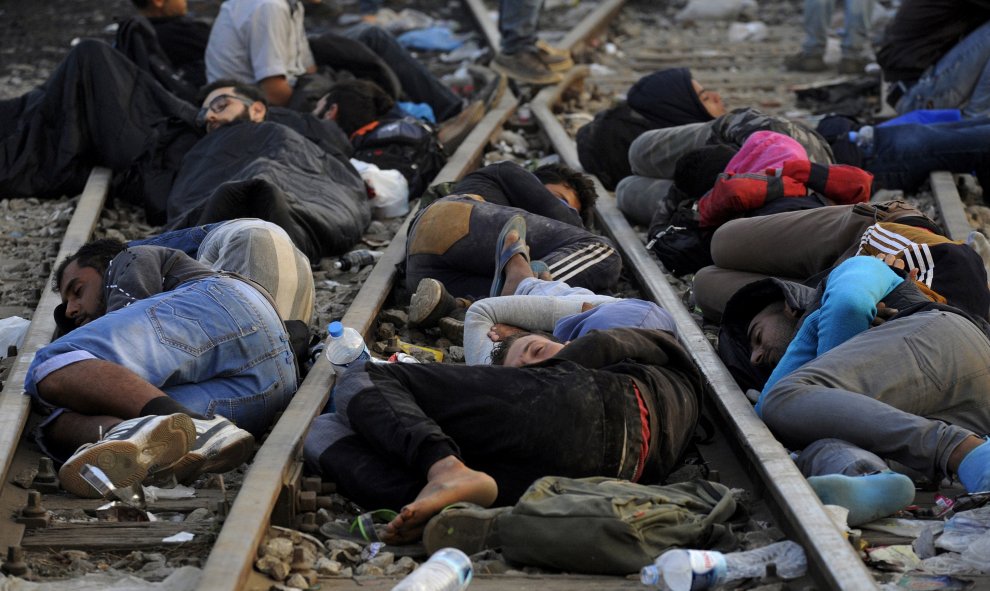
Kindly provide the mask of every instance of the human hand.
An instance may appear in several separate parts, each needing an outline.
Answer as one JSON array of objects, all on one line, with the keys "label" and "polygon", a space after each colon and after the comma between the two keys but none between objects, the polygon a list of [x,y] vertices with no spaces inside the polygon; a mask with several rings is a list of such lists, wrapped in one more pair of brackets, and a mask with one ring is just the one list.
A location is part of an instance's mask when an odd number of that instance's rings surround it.
[{"label": "human hand", "polygon": [[886,305],[882,302],[877,303],[877,304],[877,312],[871,323],[871,326],[878,326],[891,319],[900,311],[897,309]]},{"label": "human hand", "polygon": [[[875,257],[894,269],[904,270],[906,266],[904,259],[898,257],[894,254],[890,254],[878,253]],[[916,280],[918,276],[919,272],[917,268],[908,271],[908,278],[912,280]]]},{"label": "human hand", "polygon": [[499,342],[514,334],[526,331],[518,327],[500,323],[495,323],[489,330],[487,334],[489,338],[492,342]]}]

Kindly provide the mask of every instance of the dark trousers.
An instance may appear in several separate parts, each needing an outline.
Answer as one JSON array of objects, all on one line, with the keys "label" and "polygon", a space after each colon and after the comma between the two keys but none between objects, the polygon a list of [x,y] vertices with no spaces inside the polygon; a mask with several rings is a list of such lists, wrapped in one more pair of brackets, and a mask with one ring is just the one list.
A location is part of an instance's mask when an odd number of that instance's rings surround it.
[{"label": "dark trousers", "polygon": [[[449,455],[459,456],[468,467],[487,473],[496,480],[499,492],[496,505],[513,504],[534,480],[546,475],[632,478],[641,459],[642,418],[631,375],[610,371],[588,369],[570,361],[537,368],[519,368],[433,364],[371,364],[349,370],[339,379],[333,393],[338,413],[322,415],[315,420],[305,443],[306,464],[337,485],[340,492],[366,508],[398,508],[414,499],[426,483],[425,477],[431,464]],[[671,370],[656,379],[636,382],[650,412],[652,437],[643,480],[661,478],[673,464],[692,431],[698,411],[695,392],[686,379]]]},{"label": "dark trousers", "polygon": [[406,286],[413,291],[421,279],[429,277],[442,281],[449,292],[457,297],[487,298],[493,279],[498,238],[503,225],[515,214],[523,215],[527,224],[526,241],[530,248],[530,259],[545,261],[554,279],[564,281],[573,287],[583,287],[598,293],[611,289],[617,283],[621,267],[621,258],[608,240],[577,226],[530,213],[521,209],[493,204],[461,196],[451,196],[431,204],[415,222],[411,230],[406,259]]},{"label": "dark trousers", "polygon": [[444,121],[458,114],[463,109],[463,101],[438,79],[432,73],[423,63],[414,57],[398,43],[394,36],[379,27],[364,24],[352,27],[343,32],[344,36],[360,41],[380,57],[393,71],[398,79],[405,98],[414,102],[425,103],[431,106],[438,122]]},{"label": "dark trousers", "polygon": [[0,195],[52,197],[80,192],[92,166],[105,166],[119,172],[130,167],[139,159],[155,150],[164,130],[163,122],[181,120],[192,125],[197,109],[168,92],[147,73],[141,70],[122,54],[105,43],[93,40],[84,40],[74,47],[45,84],[21,97],[0,102]]}]

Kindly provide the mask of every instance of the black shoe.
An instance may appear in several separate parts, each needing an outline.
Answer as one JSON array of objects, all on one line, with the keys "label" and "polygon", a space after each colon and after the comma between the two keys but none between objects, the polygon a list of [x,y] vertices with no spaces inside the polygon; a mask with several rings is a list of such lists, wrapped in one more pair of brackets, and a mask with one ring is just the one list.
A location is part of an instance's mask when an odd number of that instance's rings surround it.
[{"label": "black shoe", "polygon": [[808,54],[803,52],[799,52],[784,59],[784,65],[786,69],[791,71],[814,72],[820,72],[828,69],[821,54]]},{"label": "black shoe", "polygon": [[451,341],[454,345],[463,346],[465,324],[463,319],[458,319],[451,317],[445,317],[440,319],[439,323],[439,327],[444,337]]},{"label": "black shoe", "polygon": [[430,328],[437,325],[440,319],[446,316],[458,307],[458,300],[449,294],[441,282],[431,278],[424,278],[419,283],[416,290],[411,299],[408,312],[408,320],[410,327]]},{"label": "black shoe", "polygon": [[540,58],[538,51],[521,51],[511,55],[499,53],[493,61],[491,68],[502,73],[518,82],[527,84],[546,85],[559,83],[562,79],[562,75],[551,70]]},{"label": "black shoe", "polygon": [[873,62],[869,58],[861,57],[849,57],[843,56],[838,63],[838,70],[839,74],[844,74],[853,75],[857,74],[861,75],[865,73],[865,67]]}]

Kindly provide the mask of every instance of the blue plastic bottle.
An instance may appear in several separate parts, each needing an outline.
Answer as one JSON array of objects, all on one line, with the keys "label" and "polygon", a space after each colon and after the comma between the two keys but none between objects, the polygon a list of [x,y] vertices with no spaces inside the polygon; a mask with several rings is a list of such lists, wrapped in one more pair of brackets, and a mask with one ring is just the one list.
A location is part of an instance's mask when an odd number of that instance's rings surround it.
[{"label": "blue plastic bottle", "polygon": [[372,359],[370,353],[362,336],[355,329],[343,326],[341,322],[335,321],[328,324],[328,332],[329,336],[324,351],[326,357],[334,367],[336,373],[340,373],[351,365]]}]

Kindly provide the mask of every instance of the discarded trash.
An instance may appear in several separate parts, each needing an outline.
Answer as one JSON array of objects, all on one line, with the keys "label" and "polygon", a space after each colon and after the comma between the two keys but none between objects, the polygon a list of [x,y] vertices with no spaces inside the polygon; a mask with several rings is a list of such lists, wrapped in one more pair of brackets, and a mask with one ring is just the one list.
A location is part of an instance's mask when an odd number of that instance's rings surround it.
[{"label": "discarded trash", "polygon": [[392,591],[461,591],[467,588],[472,578],[473,572],[472,564],[468,556],[458,549],[450,548],[443,548],[434,553],[430,559],[393,587]]},{"label": "discarded trash", "polygon": [[446,27],[435,26],[428,28],[408,31],[396,37],[398,41],[404,48],[428,51],[451,51],[458,48],[463,44],[464,40],[454,35],[452,31]]},{"label": "discarded trash", "polygon": [[674,549],[665,552],[652,564],[641,569],[641,583],[670,591],[698,591],[741,579],[765,577],[768,564],[775,564],[777,576],[786,579],[793,579],[804,575],[807,568],[806,556],[801,546],[791,541],[783,541],[750,550],[725,554],[715,551]]},{"label": "discarded trash", "polygon": [[936,542],[936,547],[955,552],[962,552],[972,547],[974,543],[990,534],[990,507],[983,507],[956,514],[945,523],[944,530]]},{"label": "discarded trash", "polygon": [[728,31],[728,39],[731,43],[748,42],[760,42],[766,39],[769,33],[767,25],[760,21],[754,21],[745,23],[735,22],[730,25]]},{"label": "discarded trash", "polygon": [[739,15],[745,12],[755,12],[756,0],[689,0],[688,4],[674,16],[676,22],[693,21],[729,21],[736,20]]},{"label": "discarded trash", "polygon": [[20,350],[23,339],[30,325],[30,321],[17,316],[11,316],[0,320],[0,358],[6,357],[9,347],[13,346]]},{"label": "discarded trash", "polygon": [[431,355],[437,363],[442,362],[444,355],[442,351],[438,349],[406,343],[400,340],[398,342],[398,347],[405,353],[412,355],[417,351]]},{"label": "discarded trash", "polygon": [[916,569],[920,565],[921,561],[910,545],[892,545],[872,548],[868,548],[867,552],[871,564],[883,570],[904,572]]},{"label": "discarded trash", "polygon": [[195,538],[195,534],[188,532],[179,532],[173,535],[162,539],[162,543],[181,543],[191,541]]},{"label": "discarded trash", "polygon": [[119,501],[114,501],[96,509],[96,514],[98,521],[113,522],[143,522],[158,521],[153,515],[143,510],[130,505],[125,504]]},{"label": "discarded trash", "polygon": [[145,497],[142,485],[138,483],[126,488],[117,488],[103,470],[90,464],[84,464],[80,471],[81,477],[104,498],[114,497],[126,504],[143,510],[146,506]]},{"label": "discarded trash", "polygon": [[371,356],[363,337],[354,329],[350,327],[344,327],[338,320],[328,324],[328,338],[324,353],[328,361],[333,365],[336,372],[341,372],[353,364],[369,360]]},{"label": "discarded trash", "polygon": [[382,251],[375,251],[368,249],[359,249],[343,254],[338,261],[334,261],[334,267],[343,271],[356,270],[364,266],[371,265],[381,257],[383,253]]}]

